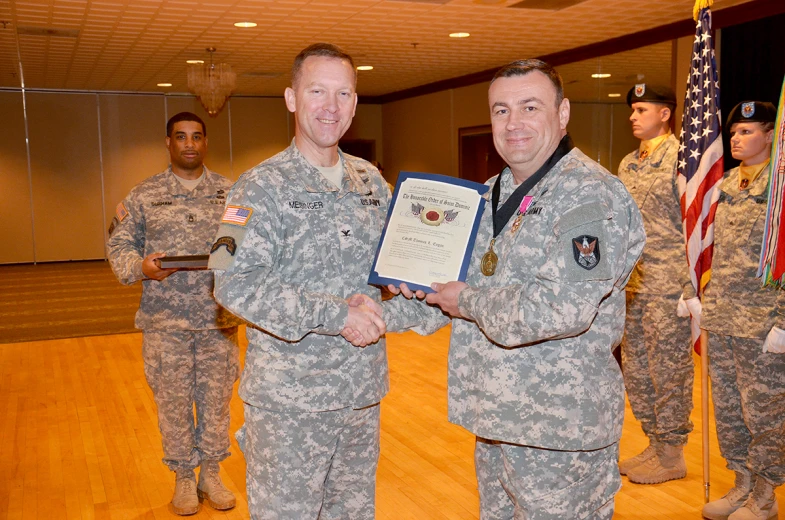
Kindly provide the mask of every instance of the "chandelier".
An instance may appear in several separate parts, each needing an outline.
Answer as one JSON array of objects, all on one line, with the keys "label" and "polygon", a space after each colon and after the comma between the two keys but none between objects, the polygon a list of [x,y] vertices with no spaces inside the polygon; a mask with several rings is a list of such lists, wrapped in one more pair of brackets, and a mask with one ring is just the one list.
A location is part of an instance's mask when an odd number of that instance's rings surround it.
[{"label": "chandelier", "polygon": [[223,107],[236,86],[236,75],[229,64],[221,63],[217,65],[213,63],[213,53],[217,50],[213,46],[206,49],[210,54],[210,64],[188,64],[187,81],[189,90],[194,94],[211,117],[216,117]]}]

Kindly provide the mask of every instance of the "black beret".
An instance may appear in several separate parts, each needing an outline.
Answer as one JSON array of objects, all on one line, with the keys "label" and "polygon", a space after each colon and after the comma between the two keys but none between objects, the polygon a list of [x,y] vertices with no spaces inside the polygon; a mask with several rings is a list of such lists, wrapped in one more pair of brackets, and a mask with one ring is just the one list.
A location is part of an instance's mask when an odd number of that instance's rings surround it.
[{"label": "black beret", "polygon": [[774,123],[776,119],[777,108],[772,103],[757,101],[743,101],[735,106],[731,111],[727,119],[726,126],[729,130],[734,123],[743,122]]},{"label": "black beret", "polygon": [[631,88],[627,94],[627,104],[631,107],[632,103],[639,102],[648,102],[668,105],[672,108],[676,106],[676,98],[672,89],[668,87],[659,85],[651,85],[643,83],[637,84]]}]

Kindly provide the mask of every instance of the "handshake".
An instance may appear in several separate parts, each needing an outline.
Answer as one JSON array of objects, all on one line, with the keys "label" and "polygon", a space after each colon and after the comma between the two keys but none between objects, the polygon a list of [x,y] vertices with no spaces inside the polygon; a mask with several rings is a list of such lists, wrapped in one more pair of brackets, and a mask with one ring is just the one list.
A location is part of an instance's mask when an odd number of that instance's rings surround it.
[{"label": "handshake", "polygon": [[374,300],[370,297],[364,294],[355,294],[346,300],[349,306],[349,312],[347,320],[341,335],[354,346],[363,347],[377,342],[381,336],[385,334],[386,330],[386,325],[382,317],[382,307]]},{"label": "handshake", "polygon": [[[341,333],[344,338],[355,346],[362,347],[375,343],[386,331],[386,325],[382,316],[382,307],[369,296],[362,294],[356,294],[346,299],[349,306],[349,314],[345,325]],[[422,290],[411,291],[404,282],[398,287],[387,285],[388,290],[394,295],[400,294],[407,299],[416,298],[440,309],[445,315],[455,318],[464,318],[458,305],[460,292],[469,287],[463,282],[453,281],[446,284],[436,283],[431,284],[432,293],[426,295]]]}]

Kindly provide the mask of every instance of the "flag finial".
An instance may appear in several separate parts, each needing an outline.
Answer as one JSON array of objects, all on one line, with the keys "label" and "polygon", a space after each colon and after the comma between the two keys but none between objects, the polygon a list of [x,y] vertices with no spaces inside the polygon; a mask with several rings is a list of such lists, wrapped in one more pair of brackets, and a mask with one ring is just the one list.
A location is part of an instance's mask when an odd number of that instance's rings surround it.
[{"label": "flag finial", "polygon": [[707,8],[713,5],[713,0],[696,0],[693,11],[693,17],[695,21],[698,21],[701,9]]}]

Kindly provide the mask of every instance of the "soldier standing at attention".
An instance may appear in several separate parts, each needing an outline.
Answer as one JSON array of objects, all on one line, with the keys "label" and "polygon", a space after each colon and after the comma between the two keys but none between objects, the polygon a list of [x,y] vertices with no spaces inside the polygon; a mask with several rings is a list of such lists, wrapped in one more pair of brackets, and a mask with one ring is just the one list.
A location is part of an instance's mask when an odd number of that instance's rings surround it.
[{"label": "soldier standing at attention", "polygon": [[[145,375],[156,402],[164,454],[163,462],[176,474],[175,492],[169,508],[178,515],[189,515],[198,512],[200,499],[206,500],[215,509],[223,510],[235,507],[235,498],[219,478],[219,462],[229,456],[230,401],[234,382],[238,376],[237,318],[218,305],[213,298],[213,273],[205,270],[160,269],[159,259],[166,256],[207,254],[224,209],[225,194],[233,183],[203,166],[207,148],[206,127],[201,119],[193,113],[183,112],[175,115],[167,123],[166,145],[170,154],[171,167],[136,186],[118,206],[110,228],[107,246],[110,263],[118,281],[128,285],[142,280],[143,292],[135,324],[143,333],[143,354]],[[197,487],[194,469],[201,466]],[[196,422],[192,411],[196,405]]]},{"label": "soldier standing at attention", "polygon": [[619,471],[633,483],[654,484],[686,477],[686,466],[683,449],[694,426],[690,420],[694,374],[689,321],[677,316],[677,306],[682,294],[691,307],[698,303],[690,280],[683,236],[681,211],[676,178],[676,170],[679,142],[670,131],[670,121],[677,100],[671,88],[647,84],[637,84],[627,93],[627,103],[633,109],[630,119],[634,136],[641,140],[640,147],[626,156],[620,164],[618,175],[629,191],[641,211],[647,238],[647,244],[626,288],[627,298],[627,316],[622,347],[623,375],[632,410],[649,440],[649,446],[640,454],[619,463]]},{"label": "soldier standing at attention", "polygon": [[[389,190],[383,178],[369,162],[340,152],[337,143],[351,124],[357,102],[355,68],[351,57],[333,45],[321,43],[308,46],[294,59],[291,87],[285,90],[285,100],[296,121],[295,138],[288,148],[244,173],[231,191],[209,262],[216,276],[215,299],[248,322],[249,345],[239,392],[245,404],[245,424],[238,436],[247,462],[248,504],[252,519],[373,519],[380,432],[380,401],[389,387],[383,320],[373,311],[381,300],[380,290],[366,283],[387,212]],[[341,335],[347,328],[359,334],[352,344]],[[352,307],[347,300],[355,293],[364,293]]]},{"label": "soldier standing at attention", "polygon": [[703,506],[703,517],[715,520],[764,520],[777,517],[778,505],[773,490],[785,482],[785,331],[778,327],[785,324],[785,292],[780,288],[764,287],[757,275],[767,210],[771,151],[776,110],[771,103],[751,101],[738,104],[730,113],[725,128],[729,130],[732,156],[742,164],[726,173],[716,213],[712,274],[703,299],[703,315],[701,327],[709,331],[709,356],[712,393],[719,446],[728,468],[735,472],[735,486],[723,497]]},{"label": "soldier standing at attention", "polygon": [[[488,91],[494,145],[508,166],[489,182],[491,198],[483,213],[466,282],[435,283],[425,299],[453,318],[449,357],[449,420],[476,434],[475,461],[482,519],[611,519],[621,480],[617,465],[624,410],[624,392],[621,371],[612,353],[623,335],[625,305],[624,286],[646,243],[640,212],[622,183],[575,147],[566,131],[571,111],[558,72],[540,60],[520,60],[504,66],[496,73]],[[383,309],[390,331],[417,324],[416,317]],[[428,333],[444,325],[445,316],[437,316],[420,326]],[[403,283],[399,289],[407,298],[413,295]]]}]

